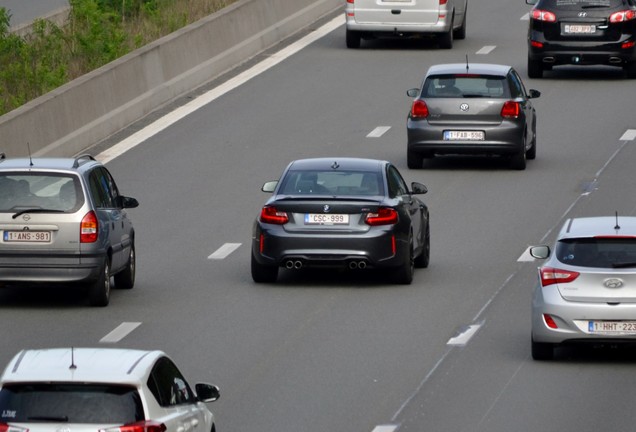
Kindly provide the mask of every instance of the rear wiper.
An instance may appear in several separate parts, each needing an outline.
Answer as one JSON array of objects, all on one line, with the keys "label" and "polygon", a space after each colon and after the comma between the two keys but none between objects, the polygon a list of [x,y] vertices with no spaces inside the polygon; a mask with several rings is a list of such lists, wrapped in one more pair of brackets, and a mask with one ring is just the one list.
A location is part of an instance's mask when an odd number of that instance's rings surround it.
[{"label": "rear wiper", "polygon": [[67,422],[69,421],[68,416],[31,416],[27,418],[27,420],[32,421],[54,422]]},{"label": "rear wiper", "polygon": [[593,5],[584,5],[583,4],[582,9],[601,8],[605,8],[609,7],[606,5],[597,4]]},{"label": "rear wiper", "polygon": [[31,209],[24,209],[19,211],[12,216],[13,219],[15,219],[21,215],[27,213],[65,213],[65,211],[64,210],[54,209],[33,208]]},{"label": "rear wiper", "polygon": [[636,262],[632,262],[616,262],[611,264],[612,268],[625,268],[636,267]]},{"label": "rear wiper", "polygon": [[484,97],[484,95],[480,94],[463,94],[462,96],[465,98],[480,98]]}]

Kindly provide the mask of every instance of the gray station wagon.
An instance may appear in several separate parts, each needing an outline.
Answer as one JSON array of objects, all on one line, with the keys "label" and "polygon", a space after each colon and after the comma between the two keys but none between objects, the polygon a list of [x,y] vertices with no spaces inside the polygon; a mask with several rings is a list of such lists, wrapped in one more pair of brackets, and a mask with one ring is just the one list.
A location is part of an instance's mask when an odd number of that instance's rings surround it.
[{"label": "gray station wagon", "polygon": [[125,209],[139,206],[137,200],[121,195],[110,172],[90,155],[83,155],[76,158],[8,158],[0,153],[0,286],[19,286],[41,284],[63,286],[73,284],[87,285],[89,304],[96,306],[105,306],[109,303],[112,276],[116,287],[128,289],[133,287],[135,279],[135,232]]}]

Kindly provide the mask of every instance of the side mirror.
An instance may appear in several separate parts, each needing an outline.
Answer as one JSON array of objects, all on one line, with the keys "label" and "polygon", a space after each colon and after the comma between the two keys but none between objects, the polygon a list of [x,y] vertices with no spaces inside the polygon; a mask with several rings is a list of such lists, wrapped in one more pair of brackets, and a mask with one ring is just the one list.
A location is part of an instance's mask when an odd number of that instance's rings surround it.
[{"label": "side mirror", "polygon": [[139,205],[138,201],[134,198],[124,196],[120,196],[119,199],[121,208],[135,208],[139,206]]},{"label": "side mirror", "polygon": [[198,383],[195,385],[195,389],[197,397],[200,401],[207,403],[217,401],[220,397],[220,392],[218,387],[214,385],[203,383]]},{"label": "side mirror", "polygon": [[417,88],[414,88],[407,90],[406,94],[410,97],[417,97],[419,93],[419,89]]},{"label": "side mirror", "polygon": [[539,98],[541,94],[541,92],[537,90],[533,89],[530,89],[528,94],[529,98]]},{"label": "side mirror", "polygon": [[550,247],[545,245],[540,245],[542,246],[535,246],[530,248],[529,252],[532,257],[538,259],[545,259],[549,257],[551,252]]},{"label": "side mirror", "polygon": [[275,190],[278,183],[278,181],[269,181],[264,184],[261,189],[263,192],[267,192],[271,193]]},{"label": "side mirror", "polygon": [[538,2],[538,0],[526,0],[526,4],[531,5],[536,5]]},{"label": "side mirror", "polygon": [[428,190],[426,186],[418,182],[412,182],[411,184],[412,194],[425,194],[429,191]]}]

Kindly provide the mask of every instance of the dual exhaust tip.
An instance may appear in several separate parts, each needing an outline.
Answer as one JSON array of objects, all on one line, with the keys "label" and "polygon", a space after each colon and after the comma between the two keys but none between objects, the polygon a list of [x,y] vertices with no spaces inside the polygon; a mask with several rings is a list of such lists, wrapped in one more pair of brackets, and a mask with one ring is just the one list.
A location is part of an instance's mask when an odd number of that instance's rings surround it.
[{"label": "dual exhaust tip", "polygon": [[[293,269],[297,270],[302,268],[304,265],[303,261],[299,260],[290,259],[285,262],[284,267],[287,269]],[[367,262],[364,260],[351,260],[348,264],[348,268],[353,270],[356,269],[365,269],[367,266]]]}]

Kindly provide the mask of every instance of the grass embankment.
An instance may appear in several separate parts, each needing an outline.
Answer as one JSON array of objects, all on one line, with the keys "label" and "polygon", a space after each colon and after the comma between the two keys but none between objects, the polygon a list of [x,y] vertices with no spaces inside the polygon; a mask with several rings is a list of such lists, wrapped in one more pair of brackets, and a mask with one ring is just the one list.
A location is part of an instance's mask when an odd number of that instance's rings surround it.
[{"label": "grass embankment", "polygon": [[21,36],[9,32],[11,14],[6,8],[0,7],[0,116],[70,81],[155,40],[213,13],[234,2],[236,0],[70,0],[71,9],[68,21],[61,27],[47,20],[36,20],[29,35]]}]

